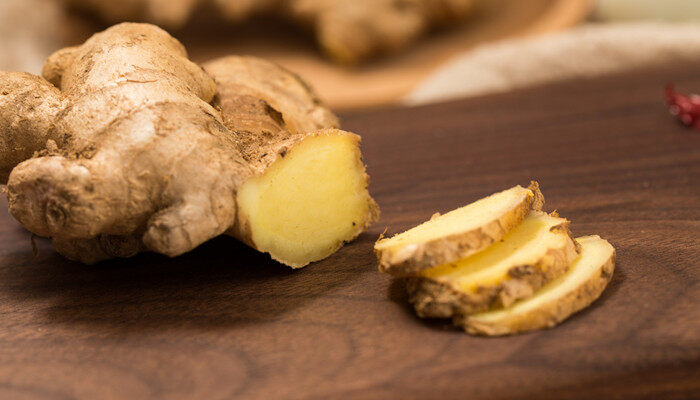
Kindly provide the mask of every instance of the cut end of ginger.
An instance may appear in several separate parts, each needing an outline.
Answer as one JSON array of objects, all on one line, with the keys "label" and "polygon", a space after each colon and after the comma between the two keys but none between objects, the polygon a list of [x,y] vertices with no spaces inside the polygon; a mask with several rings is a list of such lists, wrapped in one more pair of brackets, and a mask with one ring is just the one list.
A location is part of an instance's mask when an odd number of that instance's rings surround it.
[{"label": "cut end of ginger", "polygon": [[347,132],[332,130],[308,136],[275,161],[262,175],[248,180],[238,191],[239,219],[250,226],[251,237],[247,238],[258,250],[269,253],[273,259],[295,268],[301,267],[330,255],[342,246],[344,242],[352,240],[368,227],[378,216],[378,207],[368,193],[368,178],[360,153],[358,136]]},{"label": "cut end of ginger", "polygon": [[531,209],[540,210],[544,201],[535,181],[529,188],[517,186],[482,199],[463,207],[442,215],[436,215],[428,221],[409,230],[389,238],[381,239],[375,244],[375,251],[379,259],[380,270],[397,275],[409,274],[438,265],[455,261],[480,251],[503,237],[508,231],[521,222]]},{"label": "cut end of ginger", "polygon": [[[516,300],[530,296],[543,285],[563,274],[572,261],[578,256],[576,246],[569,234],[567,220],[539,211],[532,211],[523,221],[504,236],[502,240],[497,242],[480,252],[452,263],[442,265],[420,272],[409,287],[411,301],[422,316],[444,317],[486,310],[498,306],[508,306]],[[453,296],[445,296],[445,292],[451,292]],[[444,310],[452,310],[447,316]]]},{"label": "cut end of ginger", "polygon": [[469,315],[462,318],[461,324],[469,333],[485,335],[504,335],[552,327],[589,305],[600,296],[610,280],[614,271],[615,251],[612,245],[598,236],[588,236],[576,239],[581,247],[581,254],[572,264],[566,273],[543,287],[532,297],[518,302],[508,308]]}]

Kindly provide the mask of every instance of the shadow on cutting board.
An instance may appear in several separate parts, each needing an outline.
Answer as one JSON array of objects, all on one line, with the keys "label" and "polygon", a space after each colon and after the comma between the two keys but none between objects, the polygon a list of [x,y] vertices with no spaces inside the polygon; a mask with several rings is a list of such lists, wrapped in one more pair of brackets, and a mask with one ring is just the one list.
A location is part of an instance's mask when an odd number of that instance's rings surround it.
[{"label": "shadow on cutting board", "polygon": [[186,326],[205,329],[221,326],[238,326],[271,322],[332,290],[339,285],[348,283],[364,271],[363,260],[351,257],[342,250],[371,241],[367,233],[329,258],[296,271],[273,261],[266,255],[257,252],[229,237],[219,237],[182,256],[172,259],[154,254],[143,254],[130,259],[114,260],[88,266],[66,260],[56,253],[47,239],[36,239],[39,254],[33,258],[29,242],[29,233],[25,233],[26,242],[14,246],[17,250],[0,257],[0,291],[12,297],[11,303],[23,303],[34,315],[44,315],[47,323],[78,324],[89,327],[133,331]]}]

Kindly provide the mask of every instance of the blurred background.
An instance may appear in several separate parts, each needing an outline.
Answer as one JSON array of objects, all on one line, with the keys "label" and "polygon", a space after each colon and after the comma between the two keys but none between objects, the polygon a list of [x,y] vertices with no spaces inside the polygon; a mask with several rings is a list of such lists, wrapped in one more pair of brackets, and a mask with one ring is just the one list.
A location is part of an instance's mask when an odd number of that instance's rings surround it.
[{"label": "blurred background", "polygon": [[247,54],[267,57],[304,77],[335,110],[360,109],[399,104],[420,104],[502,91],[560,80],[596,76],[668,63],[700,60],[700,0],[357,0],[124,0],[0,0],[0,69],[40,73],[45,58],[59,48],[80,43],[92,34],[120,21],[143,21],[157,23],[183,42],[193,60],[200,62],[228,54]]}]

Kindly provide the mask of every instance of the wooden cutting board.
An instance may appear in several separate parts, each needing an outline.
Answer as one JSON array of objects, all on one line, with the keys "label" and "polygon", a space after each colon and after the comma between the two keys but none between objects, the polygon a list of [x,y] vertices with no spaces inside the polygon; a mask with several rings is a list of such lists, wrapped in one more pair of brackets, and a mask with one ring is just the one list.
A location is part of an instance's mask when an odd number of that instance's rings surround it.
[{"label": "wooden cutting board", "polygon": [[[224,236],[174,260],[152,254],[87,267],[61,259],[45,239],[37,239],[38,254],[34,257],[29,235],[5,212],[6,202],[0,203],[0,398],[7,399],[231,399],[603,399],[697,399],[700,389],[700,133],[680,126],[667,112],[661,95],[663,83],[674,80],[681,89],[700,91],[700,65],[685,65],[666,70],[645,71],[620,77],[566,83],[512,93],[409,109],[388,109],[345,115],[345,127],[363,135],[366,160],[372,179],[371,189],[384,214],[372,229],[328,259],[294,272]],[[470,337],[442,321],[423,321],[414,316],[401,283],[377,272],[371,245],[386,227],[392,233],[511,185],[526,183],[537,178],[547,198],[547,207],[572,220],[575,235],[600,234],[616,247],[619,260],[612,283],[596,303],[555,329],[503,338]]]}]

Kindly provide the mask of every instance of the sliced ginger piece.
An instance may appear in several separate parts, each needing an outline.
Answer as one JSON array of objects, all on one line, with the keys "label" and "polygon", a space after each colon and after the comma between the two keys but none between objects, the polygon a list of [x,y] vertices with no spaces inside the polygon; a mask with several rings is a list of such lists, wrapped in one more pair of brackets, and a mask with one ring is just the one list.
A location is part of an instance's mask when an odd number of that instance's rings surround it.
[{"label": "sliced ginger piece", "polygon": [[261,175],[247,181],[238,191],[239,214],[245,221],[239,226],[247,226],[251,236],[246,239],[258,250],[269,253],[274,259],[294,267],[300,267],[317,260],[323,259],[365,230],[376,217],[377,209],[367,190],[367,178],[359,149],[359,136],[338,130],[327,130],[305,138],[275,162]]},{"label": "sliced ginger piece", "polygon": [[531,209],[540,210],[545,202],[536,182],[532,182],[528,189],[517,186],[482,199],[468,205],[439,216],[434,216],[431,220],[390,238],[381,238],[374,247],[379,263],[380,271],[396,275],[407,275],[439,265],[449,263],[467,257],[480,251],[503,238],[506,233],[521,222]]},{"label": "sliced ginger piece", "polygon": [[452,263],[444,264],[421,272],[408,280],[409,299],[420,317],[436,317],[447,318],[486,310],[498,307],[507,307],[516,300],[532,296],[534,292],[548,282],[562,275],[578,254],[576,245],[570,236],[568,228],[570,222],[565,219],[539,211],[532,211],[520,224],[503,237],[503,239],[480,252]]},{"label": "sliced ginger piece", "polygon": [[612,277],[615,265],[615,251],[611,244],[597,236],[587,236],[576,239],[581,247],[581,253],[565,274],[545,285],[533,296],[528,299],[520,301],[505,309],[489,311],[456,318],[455,322],[471,334],[495,336],[548,328],[555,326],[573,314],[587,307],[600,296]]}]

